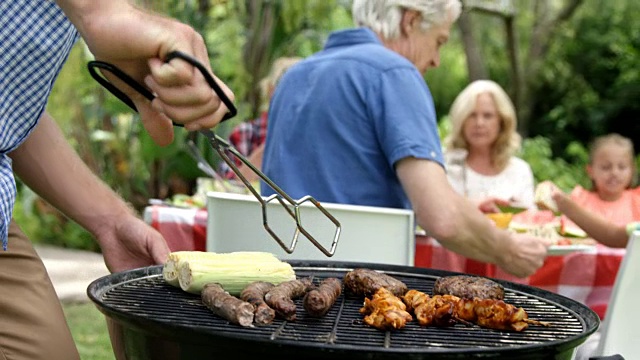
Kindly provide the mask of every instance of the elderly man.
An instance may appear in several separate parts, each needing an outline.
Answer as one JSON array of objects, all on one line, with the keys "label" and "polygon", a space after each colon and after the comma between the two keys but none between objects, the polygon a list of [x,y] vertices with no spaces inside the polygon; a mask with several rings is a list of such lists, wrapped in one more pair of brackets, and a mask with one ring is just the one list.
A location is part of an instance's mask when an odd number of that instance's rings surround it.
[{"label": "elderly man", "polygon": [[[446,178],[433,100],[421,74],[440,65],[439,49],[448,40],[451,27],[460,14],[461,6],[459,0],[354,0],[353,17],[359,27],[335,32],[329,38],[323,50],[295,65],[284,76],[272,100],[269,113],[270,120],[263,165],[264,173],[295,199],[310,194],[320,201],[340,203],[414,209],[418,225],[449,249],[476,260],[494,263],[509,273],[522,277],[530,275],[543,264],[549,242],[527,235],[515,235],[492,225],[477,208],[453,190]],[[262,183],[262,195],[271,195],[274,191]]]}]

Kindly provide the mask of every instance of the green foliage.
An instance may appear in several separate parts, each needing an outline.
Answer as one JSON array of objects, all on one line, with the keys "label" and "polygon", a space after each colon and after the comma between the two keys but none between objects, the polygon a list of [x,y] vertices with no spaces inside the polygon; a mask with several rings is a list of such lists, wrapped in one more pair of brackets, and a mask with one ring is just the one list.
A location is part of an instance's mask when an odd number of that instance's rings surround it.
[{"label": "green foliage", "polygon": [[522,159],[528,162],[532,169],[536,183],[550,179],[559,187],[565,191],[569,191],[577,185],[580,185],[586,188],[590,188],[590,181],[586,173],[585,168],[588,161],[588,151],[582,144],[575,142],[570,144],[567,150],[567,152],[572,154],[573,158],[571,162],[561,158],[554,157],[552,151],[549,138],[537,137],[523,140],[523,149],[520,155]]},{"label": "green foliage", "polygon": [[[635,140],[636,148],[640,148],[640,125],[638,121],[640,89],[640,73],[636,70],[640,59],[640,3],[632,0],[583,3],[579,12],[555,34],[534,91],[539,101],[533,108],[531,138],[524,141],[522,157],[531,164],[537,181],[552,180],[567,191],[576,185],[591,186],[584,168],[587,159],[585,145],[595,135],[614,130]],[[256,114],[255,91],[257,81],[265,74],[273,60],[282,56],[308,56],[320,50],[331,31],[353,26],[350,13],[350,1],[342,0],[273,1],[263,2],[216,0],[205,1],[143,1],[159,11],[191,25],[204,36],[211,59],[210,65],[216,75],[233,89],[239,113],[237,117],[218,126],[215,130],[221,137],[226,138],[233,127]],[[92,57],[80,42],[73,50],[55,84],[47,109],[59,123],[73,147],[97,175],[140,211],[150,197],[170,197],[169,180],[177,177],[190,184],[202,173],[186,152],[185,142],[191,134],[177,127],[174,143],[160,148],[148,136],[135,113],[97,84],[88,74],[85,63]],[[38,212],[39,200],[20,185],[20,197],[14,216],[33,239],[40,239],[70,247],[96,249],[96,243],[78,225],[53,212]],[[446,118],[451,103],[468,82],[465,54],[460,34],[454,27],[448,44],[441,49],[441,67],[429,71],[424,77],[433,96],[442,138],[448,133]],[[513,85],[505,47],[505,27],[500,19],[480,13],[475,28],[490,77],[508,88]],[[533,2],[514,1],[517,11],[516,23],[519,55],[527,57],[533,24],[544,19],[536,19],[532,10]],[[264,32],[251,30],[251,21],[267,21],[266,15],[250,18],[252,6],[268,6],[273,13],[273,27]],[[203,137],[196,136],[197,145],[215,167],[220,160]],[[257,39],[262,39],[263,52],[250,46]],[[559,2],[549,1],[555,7]]]},{"label": "green foliage", "polygon": [[554,153],[564,157],[563,148],[575,138],[587,143],[596,136],[612,132],[618,132],[633,139],[636,147],[640,146],[640,126],[637,121],[640,110],[640,106],[637,100],[640,96],[640,74],[637,69],[640,57],[640,5],[637,1],[619,1],[613,2],[586,2],[574,19],[560,30],[557,41],[553,42],[543,67],[540,87],[536,89],[538,102],[534,110],[537,118],[536,126],[530,130],[532,135],[540,134],[549,137],[552,142]]}]

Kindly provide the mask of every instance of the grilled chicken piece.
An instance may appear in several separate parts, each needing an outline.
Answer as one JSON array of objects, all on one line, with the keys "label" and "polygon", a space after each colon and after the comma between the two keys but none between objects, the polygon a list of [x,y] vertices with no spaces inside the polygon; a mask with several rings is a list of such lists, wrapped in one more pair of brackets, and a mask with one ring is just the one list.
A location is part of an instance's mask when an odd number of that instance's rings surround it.
[{"label": "grilled chicken piece", "polygon": [[431,297],[427,294],[416,290],[409,290],[402,299],[410,310],[412,310],[419,324],[423,326],[451,326],[459,322],[455,315],[456,305],[460,298],[450,295],[438,295]]},{"label": "grilled chicken piece", "polygon": [[485,299],[491,299],[504,300],[504,290],[503,286],[494,281],[483,277],[464,275],[455,275],[442,277],[436,280],[433,290],[433,295],[453,295],[461,298],[470,299],[476,298]]},{"label": "grilled chicken piece", "polygon": [[344,277],[344,287],[356,295],[362,295],[366,297],[370,296],[377,292],[380,288],[384,288],[397,296],[402,296],[407,290],[407,286],[403,282],[388,275],[371,269],[359,268],[348,272]]},{"label": "grilled chicken piece", "polygon": [[463,323],[469,325],[473,323],[483,327],[499,330],[506,330],[523,331],[531,324],[550,326],[545,322],[529,319],[525,310],[506,303],[502,300],[488,299],[465,299],[450,295],[437,295],[431,296],[416,290],[409,290],[402,299],[410,310],[412,310],[419,324],[423,326],[451,326],[457,323]]},{"label": "grilled chicken piece", "polygon": [[[518,308],[501,300],[483,299],[464,299],[460,301],[473,303],[475,318],[474,322],[480,326],[493,329],[502,330],[508,330],[523,331],[531,324],[549,326],[549,323],[529,319],[526,312],[522,307]],[[462,304],[461,306],[470,306]]]},{"label": "grilled chicken piece", "polygon": [[412,316],[406,311],[406,306],[401,299],[385,288],[380,288],[374,294],[371,299],[365,298],[364,306],[360,309],[360,313],[365,314],[364,323],[381,330],[385,330],[400,329],[404,327],[406,323],[412,320]]}]

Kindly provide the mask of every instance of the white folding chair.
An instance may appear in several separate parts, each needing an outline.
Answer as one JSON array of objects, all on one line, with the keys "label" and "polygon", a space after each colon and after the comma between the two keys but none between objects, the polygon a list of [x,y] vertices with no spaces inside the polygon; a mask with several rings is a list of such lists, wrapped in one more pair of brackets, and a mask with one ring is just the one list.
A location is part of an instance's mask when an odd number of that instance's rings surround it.
[{"label": "white folding chair", "polygon": [[[323,202],[322,206],[340,222],[341,231],[334,256],[328,257],[301,234],[293,252],[289,254],[278,244],[264,228],[260,204],[256,198],[249,195],[218,192],[208,192],[207,197],[207,251],[216,252],[249,251],[264,251],[271,252],[281,259],[310,260],[333,260],[414,266],[415,234],[414,214],[412,210],[328,203]],[[314,205],[303,203],[300,209],[302,222],[311,235],[324,246],[328,248],[332,241],[336,227]],[[277,202],[267,204],[268,226],[286,243],[292,240],[296,224]]]},{"label": "white folding chair", "polygon": [[617,275],[605,318],[602,324],[601,336],[595,356],[607,356],[619,354],[628,360],[635,359],[640,359],[640,337],[637,333],[637,327],[640,322],[640,312],[637,305],[640,294],[640,282],[638,281],[640,272],[640,231],[634,231],[630,237],[626,253]]}]

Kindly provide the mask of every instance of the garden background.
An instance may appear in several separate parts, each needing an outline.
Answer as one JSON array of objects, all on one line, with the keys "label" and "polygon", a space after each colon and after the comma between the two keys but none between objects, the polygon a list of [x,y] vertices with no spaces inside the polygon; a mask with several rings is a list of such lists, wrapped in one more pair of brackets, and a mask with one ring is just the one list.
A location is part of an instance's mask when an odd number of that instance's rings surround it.
[{"label": "garden background", "polygon": [[[520,156],[530,163],[537,181],[552,180],[566,191],[576,185],[591,186],[584,169],[588,159],[588,145],[595,136],[617,132],[632,139],[637,150],[640,146],[640,2],[633,0],[607,1],[561,0],[465,0],[463,13],[453,29],[449,43],[442,48],[440,67],[427,73],[425,79],[434,97],[442,137],[448,132],[443,121],[454,98],[471,80],[488,77],[506,88],[517,106],[520,133],[525,139]],[[281,56],[308,56],[321,49],[330,31],[351,27],[350,1],[344,0],[143,0],[138,4],[189,23],[204,36],[212,60],[211,67],[234,91],[239,115],[214,130],[225,138],[236,123],[255,117],[260,107],[258,83],[268,70],[272,61]],[[135,114],[97,84],[87,72],[86,63],[92,59],[83,42],[78,42],[57,81],[47,107],[62,128],[70,142],[93,171],[141,212],[151,198],[165,199],[181,193],[192,194],[197,177],[205,177],[187,151],[186,142],[193,135],[177,127],[175,142],[165,147],[156,146],[145,133]],[[14,216],[32,240],[66,247],[100,252],[90,234],[46,204],[18,180],[19,194]],[[213,165],[220,161],[205,141],[197,144]]]}]

